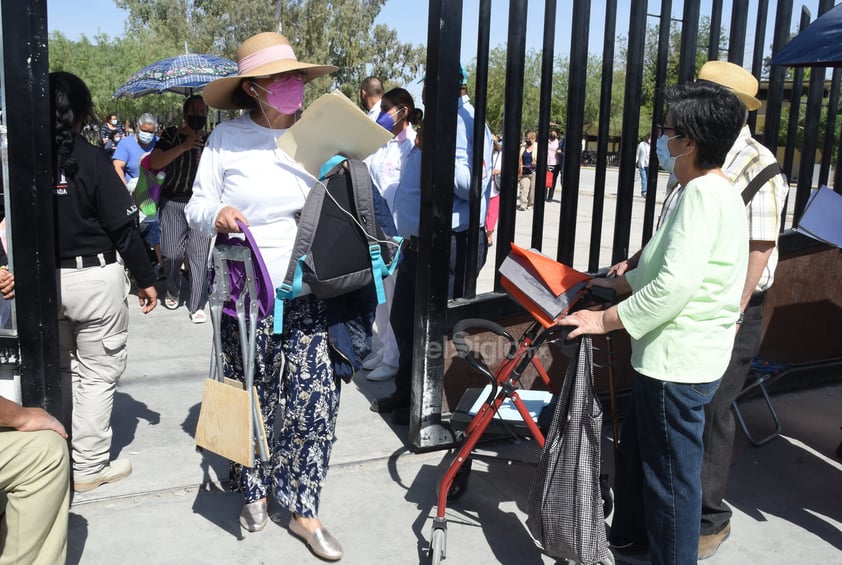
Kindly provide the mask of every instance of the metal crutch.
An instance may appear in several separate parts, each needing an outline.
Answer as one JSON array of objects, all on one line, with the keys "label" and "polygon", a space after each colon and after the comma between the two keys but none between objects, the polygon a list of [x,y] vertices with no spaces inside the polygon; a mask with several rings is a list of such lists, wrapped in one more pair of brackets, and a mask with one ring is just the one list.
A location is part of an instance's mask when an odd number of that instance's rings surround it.
[{"label": "metal crutch", "polygon": [[[220,330],[223,304],[232,299],[229,276],[228,261],[242,262],[246,272],[246,280],[243,290],[234,302],[240,333],[240,340],[244,369],[244,386],[248,394],[251,417],[251,436],[254,448],[251,453],[258,452],[262,461],[267,461],[269,457],[262,421],[262,416],[257,409],[254,394],[254,375],[256,351],[256,331],[258,308],[257,291],[251,252],[248,248],[229,245],[219,245],[213,249],[214,283],[209,298],[210,313],[214,329],[214,353],[211,359],[211,376],[224,383],[223,368],[223,356]],[[245,312],[245,299],[249,297],[249,318],[247,323]]]}]

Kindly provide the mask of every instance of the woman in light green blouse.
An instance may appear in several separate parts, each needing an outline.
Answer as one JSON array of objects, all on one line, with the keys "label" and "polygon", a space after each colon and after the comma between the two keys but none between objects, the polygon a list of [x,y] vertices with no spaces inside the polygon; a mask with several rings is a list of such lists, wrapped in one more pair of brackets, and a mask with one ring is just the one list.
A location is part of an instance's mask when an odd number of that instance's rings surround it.
[{"label": "woman in light green blouse", "polygon": [[626,418],[617,459],[616,506],[610,539],[614,547],[648,547],[653,564],[696,564],[701,510],[700,468],[703,451],[704,406],[713,396],[728,362],[740,314],[740,299],[746,274],[748,254],[746,213],[740,195],[720,169],[744,121],[745,109],[735,95],[718,85],[702,81],[668,89],[665,96],[670,109],[659,133],[657,152],[661,166],[675,175],[685,190],[674,212],[643,249],[637,267],[618,278],[593,280],[593,285],[608,286],[629,297],[605,311],[577,311],[558,323],[574,327],[569,337],[625,329],[631,337],[631,363],[636,373],[632,401]]}]

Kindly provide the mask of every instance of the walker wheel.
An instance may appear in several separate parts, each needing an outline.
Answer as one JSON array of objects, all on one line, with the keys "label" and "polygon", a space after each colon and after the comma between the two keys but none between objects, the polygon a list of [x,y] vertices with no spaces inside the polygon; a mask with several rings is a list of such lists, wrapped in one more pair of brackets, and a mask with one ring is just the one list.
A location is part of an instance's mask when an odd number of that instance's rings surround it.
[{"label": "walker wheel", "polygon": [[433,529],[431,539],[431,544],[429,552],[433,565],[440,565],[441,561],[446,557],[446,529]]},{"label": "walker wheel", "polygon": [[448,491],[447,496],[447,501],[453,501],[457,500],[463,496],[468,486],[468,482],[471,471],[472,463],[472,458],[466,458],[454,477],[453,481]]}]

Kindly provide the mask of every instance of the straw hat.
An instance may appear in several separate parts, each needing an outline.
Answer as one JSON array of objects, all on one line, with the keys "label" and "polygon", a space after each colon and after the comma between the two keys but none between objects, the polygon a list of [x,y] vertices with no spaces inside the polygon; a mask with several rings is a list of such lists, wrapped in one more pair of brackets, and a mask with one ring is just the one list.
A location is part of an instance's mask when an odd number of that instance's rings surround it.
[{"label": "straw hat", "polygon": [[758,91],[759,84],[757,79],[750,72],[735,64],[724,61],[707,61],[699,71],[698,79],[716,83],[727,88],[743,102],[748,111],[757,110],[761,105],[760,101],[755,97]]},{"label": "straw hat", "polygon": [[239,86],[241,79],[249,77],[263,77],[284,72],[299,70],[305,73],[304,83],[320,76],[336,71],[337,67],[330,65],[320,65],[298,61],[286,36],[272,32],[264,32],[253,36],[245,40],[238,49],[237,54],[238,75],[214,80],[205,86],[203,96],[207,105],[219,109],[238,109],[239,107],[232,99],[232,95]]}]

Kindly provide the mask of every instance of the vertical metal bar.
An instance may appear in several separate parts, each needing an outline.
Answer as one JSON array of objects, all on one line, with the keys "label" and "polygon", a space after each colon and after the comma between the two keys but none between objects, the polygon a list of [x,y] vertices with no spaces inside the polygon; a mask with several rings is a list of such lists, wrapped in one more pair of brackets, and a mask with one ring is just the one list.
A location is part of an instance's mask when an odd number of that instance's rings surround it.
[{"label": "vertical metal bar", "polygon": [[664,101],[663,92],[666,82],[669,59],[671,23],[672,0],[663,0],[661,4],[661,12],[659,22],[659,39],[656,66],[656,85],[651,128],[652,142],[650,148],[649,170],[647,176],[647,195],[642,234],[641,246],[646,244],[651,237],[654,230],[654,210],[659,170],[659,164],[656,151],[657,135],[656,126],[664,122]]},{"label": "vertical metal bar", "polygon": [[552,94],[552,81],[554,58],[554,43],[557,0],[546,0],[545,4],[541,72],[541,85],[539,97],[539,116],[537,136],[538,149],[536,167],[536,182],[533,188],[535,200],[532,227],[531,246],[536,249],[542,249],[546,193],[547,150]]},{"label": "vertical metal bar", "polygon": [[591,7],[591,0],[575,0],[573,4],[572,28],[576,32],[571,34],[570,63],[567,105],[565,150],[566,154],[562,182],[561,208],[557,260],[568,265],[573,265],[578,201],[578,188],[580,176],[580,150],[584,124],[585,92],[587,73],[589,23]]},{"label": "vertical metal bar", "polygon": [[628,59],[626,63],[626,76],[619,169],[618,189],[612,255],[612,264],[628,257],[630,236],[634,186],[636,138],[639,124],[639,115],[642,96],[642,78],[645,34],[639,32],[646,27],[647,0],[632,0],[629,21]]},{"label": "vertical metal bar", "polygon": [[679,57],[678,79],[680,83],[692,81],[695,77],[696,69],[696,53],[698,41],[698,32],[700,13],[700,4],[699,0],[685,0],[682,19],[681,42],[681,46]]},{"label": "vertical metal bar", "polygon": [[[523,101],[523,88],[525,58],[527,6],[526,0],[510,0],[508,16],[505,101]],[[522,117],[522,104],[512,103],[506,105],[503,121],[503,138],[501,176],[502,187],[516,187],[518,167],[520,130]],[[514,242],[517,190],[504,190],[500,193],[500,214],[498,232],[498,242]],[[501,264],[509,252],[506,245],[496,245],[496,264]],[[500,288],[500,274],[495,272],[495,288]]]},{"label": "vertical metal bar", "polygon": [[[777,65],[770,68],[769,75],[763,144],[772,151],[773,155],[777,155],[778,139],[786,68]],[[772,54],[777,54],[789,40],[793,7],[793,0],[778,0]]]},{"label": "vertical metal bar", "polygon": [[430,0],[429,10],[425,96],[424,150],[422,156],[421,186],[422,196],[420,214],[418,264],[416,284],[415,321],[413,343],[412,386],[409,437],[415,447],[424,448],[452,441],[451,433],[441,425],[441,412],[444,366],[444,338],[446,331],[446,309],[448,297],[448,282],[455,157],[459,59],[452,54],[461,52],[462,1],[452,0]]},{"label": "vertical metal bar", "polygon": [[30,406],[42,406],[70,427],[70,378],[62,378],[59,369],[54,216],[51,131],[48,78],[48,42],[46,1],[18,2],[11,0],[2,0],[3,89],[6,105],[4,116],[8,130],[8,186],[10,190],[10,208],[8,212],[12,220],[13,267],[16,279],[17,325],[21,355],[21,388],[23,403]]},{"label": "vertical metal bar", "polygon": [[607,151],[611,112],[611,99],[613,84],[614,62],[614,48],[616,32],[617,0],[607,0],[605,10],[602,75],[600,100],[596,172],[594,188],[592,218],[589,252],[588,272],[596,272],[600,266],[600,259],[601,239],[604,208],[604,199],[607,168]]},{"label": "vertical metal bar", "polygon": [[836,130],[836,121],[840,96],[840,78],[842,78],[842,68],[837,68],[833,71],[829,95],[826,124],[825,127],[825,134],[822,152],[822,159],[819,177],[819,185],[828,185],[829,177],[829,170],[831,162]]},{"label": "vertical metal bar", "polygon": [[710,29],[709,35],[708,60],[719,60],[721,23],[722,17],[722,0],[713,0],[711,4]]},{"label": "vertical metal bar", "polygon": [[741,66],[743,65],[745,47],[748,9],[748,0],[733,0],[732,6],[728,53],[728,61]]},{"label": "vertical metal bar", "polygon": [[[810,191],[813,186],[813,173],[816,156],[816,150],[818,146],[818,132],[821,113],[826,70],[824,67],[811,67],[804,122],[804,133],[799,166],[799,171],[794,211],[794,217],[799,219],[810,196]],[[824,2],[825,10],[832,6],[827,6],[827,2]]]},{"label": "vertical metal bar", "polygon": [[[840,77],[842,77],[842,69],[836,67],[833,72],[830,88],[825,128],[825,133],[822,148],[822,156],[818,182],[818,186],[827,185],[829,174],[829,170],[835,132],[836,117],[838,109],[840,81]],[[834,7],[834,0],[820,0],[818,11],[820,16],[829,10]],[[826,71],[822,69],[822,76],[826,77]]]},{"label": "vertical metal bar", "polygon": [[485,232],[479,228],[486,218],[480,218],[482,199],[487,197],[483,192],[486,177],[490,179],[492,162],[485,163],[485,158],[493,158],[484,154],[485,140],[488,70],[488,58],[490,39],[491,0],[481,0],[477,30],[478,31],[475,87],[474,98],[474,120],[471,160],[472,173],[470,190],[468,242],[468,251],[466,269],[466,285],[464,297],[469,299],[476,297],[476,286],[478,267],[478,249],[480,233],[485,238]]},{"label": "vertical metal bar", "polygon": [[[765,46],[765,37],[768,15],[768,0],[759,0],[757,9],[755,33],[755,39],[753,48],[752,67],[752,74],[759,79],[763,69],[763,57]],[[752,132],[755,132],[757,116],[758,112],[753,112],[749,114],[748,124]],[[769,92],[767,88],[767,101],[769,98]]]},{"label": "vertical metal bar", "polygon": [[[800,117],[802,90],[803,92],[803,79],[804,71],[803,67],[797,67],[793,69],[793,76],[791,84],[791,92],[789,104],[789,115],[787,131],[786,144],[784,150],[783,171],[789,182],[793,177],[793,168],[795,148]],[[799,27],[799,31],[803,31],[810,23],[811,17],[810,11],[804,6],[802,6],[801,17]]]}]

